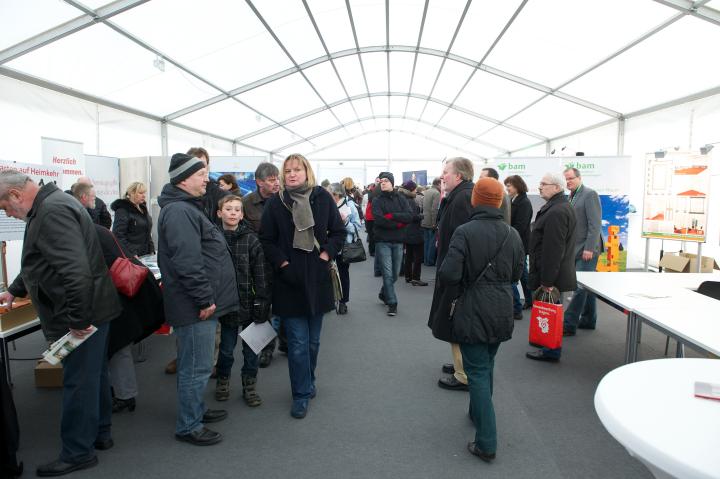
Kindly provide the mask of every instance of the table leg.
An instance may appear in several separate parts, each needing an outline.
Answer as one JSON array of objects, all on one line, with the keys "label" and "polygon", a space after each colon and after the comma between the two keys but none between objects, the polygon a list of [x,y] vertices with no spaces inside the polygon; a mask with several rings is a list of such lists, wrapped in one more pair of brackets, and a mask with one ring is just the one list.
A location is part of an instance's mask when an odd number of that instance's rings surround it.
[{"label": "table leg", "polygon": [[684,358],[685,356],[684,344],[679,341],[677,341],[676,352],[676,357],[679,358]]},{"label": "table leg", "polygon": [[636,336],[637,340],[636,344],[640,344],[641,343],[642,325],[642,321],[640,321],[638,320],[636,328]]},{"label": "table leg", "polygon": [[628,312],[627,315],[626,346],[625,344],[625,364],[630,363],[631,353],[631,347],[634,335],[633,334],[633,330],[635,318],[633,312]]},{"label": "table leg", "polygon": [[9,358],[9,354],[7,346],[7,342],[4,338],[0,338],[0,342],[2,343],[1,348],[1,352],[2,356],[3,366],[5,369],[7,381],[9,386],[12,387],[11,374],[10,369]]}]

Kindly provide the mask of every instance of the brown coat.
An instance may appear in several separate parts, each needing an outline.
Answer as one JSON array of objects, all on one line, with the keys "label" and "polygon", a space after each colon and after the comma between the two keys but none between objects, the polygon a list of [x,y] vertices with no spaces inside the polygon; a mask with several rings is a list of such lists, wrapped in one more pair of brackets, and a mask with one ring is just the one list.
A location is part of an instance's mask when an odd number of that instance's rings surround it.
[{"label": "brown coat", "polygon": [[268,198],[263,198],[258,191],[254,191],[243,197],[242,199],[244,219],[255,233],[259,233],[260,230],[261,220],[265,205]]}]

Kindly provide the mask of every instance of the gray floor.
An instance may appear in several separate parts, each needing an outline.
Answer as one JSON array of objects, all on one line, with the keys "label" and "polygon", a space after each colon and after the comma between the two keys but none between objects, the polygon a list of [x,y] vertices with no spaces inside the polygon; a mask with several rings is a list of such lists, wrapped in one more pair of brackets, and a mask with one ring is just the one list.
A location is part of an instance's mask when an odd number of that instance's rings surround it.
[{"label": "gray floor", "polygon": [[[148,339],[148,360],[137,365],[140,387],[137,411],[114,416],[114,449],[99,453],[100,466],[73,477],[189,477],[216,478],[235,476],[266,478],[295,477],[420,478],[511,477],[626,478],[651,477],[646,468],[633,458],[605,431],[594,411],[593,396],[597,383],[606,373],[622,364],[626,321],[622,315],[599,302],[599,330],[592,332],[582,331],[575,337],[566,339],[562,362],[553,365],[526,360],[528,317],[516,323],[515,338],[501,346],[496,362],[494,402],[497,416],[499,444],[497,461],[489,465],[466,453],[465,446],[475,432],[467,416],[467,393],[446,391],[437,387],[441,364],[450,360],[449,346],[432,338],[426,323],[433,287],[411,287],[401,279],[398,283],[399,316],[389,319],[376,298],[380,280],[372,277],[371,262],[351,266],[352,292],[349,316],[326,315],[318,368],[318,397],[312,401],[307,419],[299,421],[289,417],[290,397],[285,356],[277,356],[269,368],[261,370],[258,387],[264,404],[256,409],[247,408],[239,397],[238,383],[234,382],[231,400],[221,405],[231,413],[227,421],[214,425],[226,438],[218,445],[203,449],[174,441],[175,377],[163,374],[164,364],[173,356],[174,338],[155,336]],[[55,458],[59,450],[59,419],[61,390],[35,389],[31,361],[13,361],[14,392],[22,430],[20,456],[30,477],[38,464]],[[661,357],[665,337],[645,327],[640,352],[642,358]],[[37,356],[44,347],[40,333],[19,340],[11,356],[19,358]],[[212,397],[214,383],[207,391],[208,406],[219,407]],[[434,268],[424,269],[426,280],[434,275]]]}]

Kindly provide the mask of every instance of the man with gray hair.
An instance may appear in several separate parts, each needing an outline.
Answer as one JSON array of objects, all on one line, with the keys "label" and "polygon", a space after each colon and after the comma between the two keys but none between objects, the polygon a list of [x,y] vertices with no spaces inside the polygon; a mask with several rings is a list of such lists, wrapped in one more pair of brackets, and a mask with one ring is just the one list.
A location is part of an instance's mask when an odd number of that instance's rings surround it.
[{"label": "man with gray hair", "polygon": [[[573,209],[564,193],[565,177],[556,173],[546,173],[539,184],[539,194],[547,202],[537,213],[529,245],[529,277],[528,284],[531,290],[548,294],[554,303],[561,303],[561,293],[569,292],[576,289],[576,277],[574,264],[576,219]],[[540,361],[557,362],[560,358],[562,348],[553,349],[543,348],[537,351],[525,353],[527,358]]]},{"label": "man with gray hair", "polygon": [[[105,203],[102,199],[96,197],[94,206],[92,208],[88,208],[93,222],[102,226],[110,230],[112,223],[112,219]],[[78,185],[87,185],[94,188],[94,184],[90,177],[83,176],[78,178],[75,184],[71,188],[70,193],[74,195],[74,188]]]},{"label": "man with gray hair", "polygon": [[[599,254],[602,250],[603,241],[601,234],[602,211],[599,197],[596,191],[590,188],[583,183],[580,172],[577,168],[568,168],[563,172],[570,195],[569,200],[574,210],[577,221],[575,236],[575,271],[596,271]],[[577,329],[595,329],[597,316],[595,295],[582,288],[578,288],[564,314],[564,336],[574,336]]]},{"label": "man with gray hair", "polygon": [[58,459],[37,468],[37,476],[57,476],[98,465],[95,449],[105,450],[112,447],[111,426],[112,401],[108,373],[107,347],[110,322],[121,314],[121,306],[116,289],[108,273],[94,223],[86,210],[75,198],[66,194],[52,182],[40,187],[27,176],[14,170],[0,171],[0,207],[9,216],[25,221],[26,226],[21,259],[21,272],[5,292],[0,294],[0,302],[11,308],[14,297],[30,296],[37,311],[45,337],[50,341],[56,341],[67,333],[86,340],[63,360],[63,391],[61,429],[62,449]]},{"label": "man with gray hair", "polygon": [[[474,168],[472,162],[468,159],[460,157],[445,160],[441,177],[445,196],[440,202],[437,219],[437,257],[436,264],[438,272],[448,251],[451,237],[458,227],[469,221],[473,209],[471,199],[473,187]],[[428,326],[432,329],[434,337],[452,337],[451,332],[443,329],[450,323],[446,319],[449,315],[451,305],[461,292],[454,288],[447,288],[439,289],[436,280]],[[444,389],[468,391],[467,378],[464,369],[459,344],[451,343],[453,363],[442,365],[442,371],[449,375],[438,380],[438,386]]]},{"label": "man with gray hair", "polygon": [[[242,198],[243,209],[244,213],[244,219],[255,233],[259,233],[261,224],[261,219],[265,206],[267,200],[272,196],[278,193],[280,187],[278,167],[269,162],[262,162],[257,167],[255,171],[255,180],[257,189]],[[272,340],[261,352],[259,356],[259,366],[263,368],[268,367],[271,363],[276,344],[276,340]],[[273,317],[272,322],[273,325],[280,335],[280,349],[287,352],[287,346],[284,335],[280,333],[281,327],[278,317]],[[267,271],[272,271],[268,267]]]}]

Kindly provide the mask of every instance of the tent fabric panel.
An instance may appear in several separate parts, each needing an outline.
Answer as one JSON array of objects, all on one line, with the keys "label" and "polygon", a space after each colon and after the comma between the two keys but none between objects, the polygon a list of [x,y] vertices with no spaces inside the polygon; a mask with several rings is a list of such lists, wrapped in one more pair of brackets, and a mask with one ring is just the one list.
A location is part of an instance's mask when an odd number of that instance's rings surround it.
[{"label": "tent fabric panel", "polygon": [[596,124],[609,119],[607,116],[592,110],[552,96],[547,96],[534,105],[515,116],[510,120],[513,125],[527,130],[539,133],[550,138],[561,135],[570,131]]},{"label": "tent fabric panel", "polygon": [[0,37],[0,51],[48,30],[61,24],[83,15],[81,11],[65,3],[54,0],[35,0],[31,2],[24,0],[3,0],[0,4],[0,18],[2,18],[2,33]]}]

